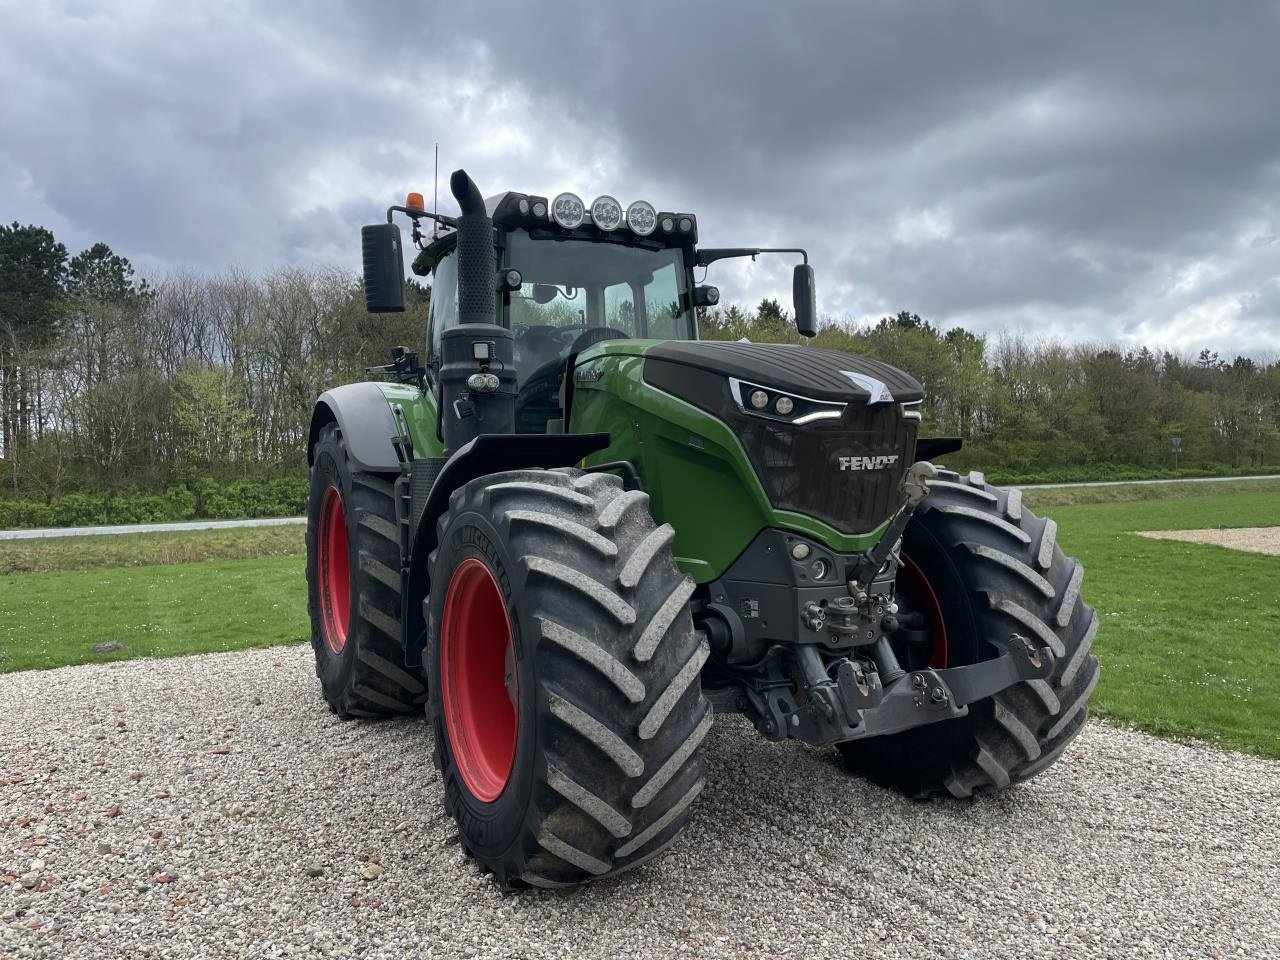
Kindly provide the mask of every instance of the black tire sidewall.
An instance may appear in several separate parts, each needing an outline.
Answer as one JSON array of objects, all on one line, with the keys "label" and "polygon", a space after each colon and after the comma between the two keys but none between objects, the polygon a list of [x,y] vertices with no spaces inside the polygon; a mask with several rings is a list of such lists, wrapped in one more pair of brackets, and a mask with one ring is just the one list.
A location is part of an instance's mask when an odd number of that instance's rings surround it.
[{"label": "black tire sidewall", "polygon": [[[429,686],[429,707],[439,755],[447,809],[456,817],[473,852],[487,860],[503,860],[537,818],[532,801],[538,778],[541,696],[536,674],[536,658],[530,639],[538,636],[537,625],[523,607],[524,575],[508,550],[505,538],[483,514],[466,509],[451,517],[436,552],[430,598],[428,658],[429,674],[435,679]],[[468,789],[458,769],[448,735],[442,701],[441,628],[449,581],[459,564],[470,557],[479,560],[490,570],[502,594],[513,642],[519,692],[516,752],[506,789],[492,802],[481,801]]]},{"label": "black tire sidewall", "polygon": [[334,654],[325,639],[320,594],[319,559],[321,544],[321,511],[325,493],[331,485],[338,489],[343,505],[348,544],[348,583],[354,585],[357,577],[357,552],[349,547],[356,542],[356,513],[351,508],[351,473],[344,450],[334,430],[326,430],[317,442],[310,474],[308,528],[313,532],[308,552],[308,568],[309,602],[318,675],[327,699],[332,703],[347,689],[354,664],[356,643],[355,632],[356,606],[350,601],[347,628],[347,642],[340,653]]}]

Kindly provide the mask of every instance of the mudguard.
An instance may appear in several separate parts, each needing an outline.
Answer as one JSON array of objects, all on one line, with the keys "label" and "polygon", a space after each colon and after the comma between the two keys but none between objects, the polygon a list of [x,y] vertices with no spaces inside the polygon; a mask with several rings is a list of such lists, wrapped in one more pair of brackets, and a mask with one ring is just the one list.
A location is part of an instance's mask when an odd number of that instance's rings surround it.
[{"label": "mudguard", "polygon": [[360,382],[337,387],[323,393],[317,400],[310,423],[308,447],[308,464],[311,465],[314,447],[320,430],[327,423],[336,421],[345,441],[348,455],[358,469],[376,472],[399,472],[400,466],[392,441],[400,432],[392,416],[391,409],[383,392],[373,382]]}]

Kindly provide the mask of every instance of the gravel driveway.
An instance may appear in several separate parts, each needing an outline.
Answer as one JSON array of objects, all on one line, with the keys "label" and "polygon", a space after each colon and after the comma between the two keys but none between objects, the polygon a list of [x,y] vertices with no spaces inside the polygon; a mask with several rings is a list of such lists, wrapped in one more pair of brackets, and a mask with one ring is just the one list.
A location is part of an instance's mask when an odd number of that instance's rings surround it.
[{"label": "gravel driveway", "polygon": [[615,880],[575,891],[503,895],[466,860],[444,815],[424,721],[339,723],[320,702],[308,648],[297,647],[0,676],[0,953],[7,957],[436,956],[560,957],[741,956],[831,957],[1280,956],[1280,764],[1166,742],[1093,723],[1052,771],[1008,795],[976,801],[916,804],[844,775],[824,750],[766,744],[738,719],[719,721],[708,741],[708,784],[690,827],[669,855]]}]

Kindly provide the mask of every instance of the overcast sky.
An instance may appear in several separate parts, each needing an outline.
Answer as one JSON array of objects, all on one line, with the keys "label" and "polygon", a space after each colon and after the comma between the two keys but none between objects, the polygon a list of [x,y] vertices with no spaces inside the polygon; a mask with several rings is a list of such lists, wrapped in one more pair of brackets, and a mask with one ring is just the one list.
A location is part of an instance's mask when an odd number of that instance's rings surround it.
[{"label": "overcast sky", "polygon": [[[358,228],[413,188],[431,195],[432,144],[439,140],[442,172],[464,165],[487,195],[507,188],[550,195],[569,188],[588,200],[602,192],[696,213],[707,245],[803,245],[811,251],[823,313],[857,321],[908,308],[938,323],[975,329],[1268,353],[1280,350],[1280,10],[1278,2],[872,3],[594,3],[264,2],[49,2],[0,0],[0,219],[48,225],[73,252],[102,239],[148,272],[296,263],[358,266]],[[727,302],[789,297],[789,263],[763,258],[755,265],[715,264],[709,274]]]}]

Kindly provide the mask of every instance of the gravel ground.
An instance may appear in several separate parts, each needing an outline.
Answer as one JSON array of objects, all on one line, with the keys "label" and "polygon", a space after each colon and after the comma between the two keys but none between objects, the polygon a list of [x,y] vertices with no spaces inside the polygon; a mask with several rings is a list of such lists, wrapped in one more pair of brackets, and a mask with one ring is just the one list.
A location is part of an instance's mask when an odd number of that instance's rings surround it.
[{"label": "gravel ground", "polygon": [[298,647],[5,675],[0,680],[0,949],[4,957],[576,957],[723,956],[837,957],[1280,956],[1280,765],[1091,724],[1056,768],[1010,794],[971,802],[914,803],[844,775],[826,751],[763,742],[739,719],[720,720],[708,740],[708,784],[690,827],[670,854],[618,879],[574,891],[503,894],[475,871],[444,814],[424,720],[339,723],[320,702],[308,648]]},{"label": "gravel ground", "polygon": [[1157,531],[1141,531],[1139,535],[1153,539],[1174,540],[1186,542],[1215,545],[1245,551],[1276,555],[1280,555],[1280,527],[1260,527],[1258,528],[1241,528]]}]

